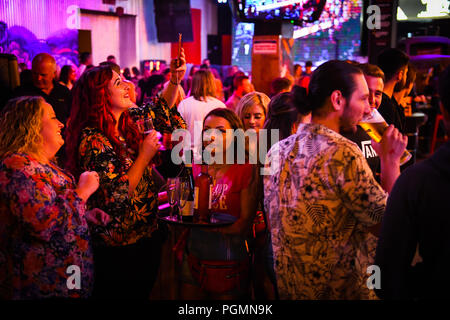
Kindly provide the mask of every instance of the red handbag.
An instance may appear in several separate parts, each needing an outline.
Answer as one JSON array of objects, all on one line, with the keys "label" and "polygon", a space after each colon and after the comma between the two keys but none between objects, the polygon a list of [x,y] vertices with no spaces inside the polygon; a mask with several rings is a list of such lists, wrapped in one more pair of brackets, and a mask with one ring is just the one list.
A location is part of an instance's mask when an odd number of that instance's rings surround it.
[{"label": "red handbag", "polygon": [[190,254],[188,256],[188,262],[192,276],[198,283],[203,290],[213,293],[222,294],[238,290],[247,290],[249,283],[249,260],[244,260],[240,261],[236,260],[229,261],[201,260]]}]

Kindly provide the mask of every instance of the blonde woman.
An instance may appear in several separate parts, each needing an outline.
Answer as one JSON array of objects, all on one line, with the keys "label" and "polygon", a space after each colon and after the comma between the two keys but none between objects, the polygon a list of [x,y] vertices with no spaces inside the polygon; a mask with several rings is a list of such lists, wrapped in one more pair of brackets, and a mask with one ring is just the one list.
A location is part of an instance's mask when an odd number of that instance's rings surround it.
[{"label": "blonde woman", "polygon": [[[252,226],[252,232],[253,238],[251,242],[252,258],[251,284],[253,297],[257,299],[273,299],[276,297],[275,293],[274,280],[270,279],[270,274],[266,269],[266,255],[267,229],[266,218],[263,209],[263,186],[262,182],[257,171],[255,175],[257,188],[257,211]],[[244,130],[253,129],[258,133],[260,129],[263,129],[268,115],[268,106],[270,102],[270,98],[265,94],[260,92],[251,92],[242,97],[237,106],[236,111],[244,126]],[[255,152],[259,157],[258,146],[249,146],[249,152]],[[261,160],[257,170],[261,169]]]},{"label": "blonde woman", "polygon": [[237,106],[236,111],[237,114],[242,121],[244,125],[244,130],[253,129],[257,132],[263,128],[267,115],[268,106],[270,102],[270,98],[266,94],[259,92],[251,92],[242,97]]},{"label": "blonde woman", "polygon": [[[78,185],[71,174],[58,167],[54,161],[56,153],[64,143],[61,132],[64,125],[56,118],[53,108],[40,97],[23,97],[10,100],[0,116],[0,299],[87,298],[91,294],[93,275],[93,261],[88,224],[96,218],[102,223],[108,222],[108,216],[99,210],[85,211],[85,204],[90,195],[96,191],[99,185],[98,175],[94,172],[82,172]],[[72,266],[77,266],[81,276],[81,282],[70,289],[67,271]]]}]

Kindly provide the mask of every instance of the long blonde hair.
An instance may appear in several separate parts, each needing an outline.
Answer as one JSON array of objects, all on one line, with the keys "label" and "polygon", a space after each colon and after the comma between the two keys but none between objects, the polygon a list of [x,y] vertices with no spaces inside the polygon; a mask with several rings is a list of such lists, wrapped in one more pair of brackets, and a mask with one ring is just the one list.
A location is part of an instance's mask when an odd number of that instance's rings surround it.
[{"label": "long blonde hair", "polygon": [[247,110],[251,107],[255,105],[262,107],[264,114],[265,118],[267,118],[268,108],[269,102],[270,104],[270,99],[266,94],[259,92],[252,92],[243,96],[240,100],[236,108],[236,112],[239,117],[242,121],[244,121],[244,117]]},{"label": "long blonde hair", "polygon": [[45,101],[42,97],[34,96],[25,96],[9,100],[7,104],[0,114],[0,158],[3,158],[13,153],[30,153],[38,155],[42,152],[43,139],[41,134],[43,113],[44,111],[42,105]]}]

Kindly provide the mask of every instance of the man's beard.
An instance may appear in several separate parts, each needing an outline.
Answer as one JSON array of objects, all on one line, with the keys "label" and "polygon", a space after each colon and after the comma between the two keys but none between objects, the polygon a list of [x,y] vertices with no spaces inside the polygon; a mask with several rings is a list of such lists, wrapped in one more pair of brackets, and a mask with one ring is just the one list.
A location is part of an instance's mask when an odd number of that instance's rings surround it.
[{"label": "man's beard", "polygon": [[406,79],[402,79],[402,81],[396,83],[394,87],[394,92],[399,92],[405,88],[406,86]]},{"label": "man's beard", "polygon": [[343,114],[341,118],[340,117],[339,129],[339,133],[356,133],[357,129],[357,126],[350,122],[351,117],[350,116],[350,108],[348,104],[346,105],[345,105]]}]

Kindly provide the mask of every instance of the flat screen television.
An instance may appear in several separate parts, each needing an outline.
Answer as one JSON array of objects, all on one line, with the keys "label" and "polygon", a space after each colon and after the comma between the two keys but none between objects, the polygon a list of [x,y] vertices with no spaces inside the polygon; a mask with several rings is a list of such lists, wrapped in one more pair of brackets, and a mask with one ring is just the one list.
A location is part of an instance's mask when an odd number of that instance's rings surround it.
[{"label": "flat screen television", "polygon": [[307,22],[315,22],[319,17],[327,0],[305,0],[301,1],[283,0],[235,0],[234,3],[238,17],[241,22],[274,21],[285,21],[300,26]]},{"label": "flat screen television", "polygon": [[426,19],[443,19],[450,18],[449,13],[449,7],[450,1],[446,0],[399,0],[397,10],[397,21],[420,21]]}]

